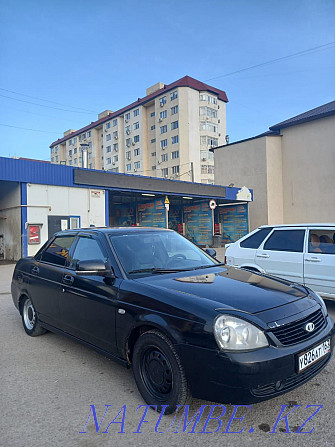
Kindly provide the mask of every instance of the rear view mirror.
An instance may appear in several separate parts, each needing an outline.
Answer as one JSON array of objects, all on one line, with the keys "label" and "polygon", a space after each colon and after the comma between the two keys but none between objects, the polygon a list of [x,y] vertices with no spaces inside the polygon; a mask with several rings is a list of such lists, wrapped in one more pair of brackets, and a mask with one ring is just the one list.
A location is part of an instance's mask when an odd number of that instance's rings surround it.
[{"label": "rear view mirror", "polygon": [[207,254],[214,258],[216,255],[216,251],[212,248],[206,248],[205,251]]},{"label": "rear view mirror", "polygon": [[97,259],[98,260],[92,260],[78,261],[76,268],[77,274],[88,275],[97,275],[99,274],[106,277],[111,278],[116,278],[112,269],[107,269],[105,262],[101,260]]}]

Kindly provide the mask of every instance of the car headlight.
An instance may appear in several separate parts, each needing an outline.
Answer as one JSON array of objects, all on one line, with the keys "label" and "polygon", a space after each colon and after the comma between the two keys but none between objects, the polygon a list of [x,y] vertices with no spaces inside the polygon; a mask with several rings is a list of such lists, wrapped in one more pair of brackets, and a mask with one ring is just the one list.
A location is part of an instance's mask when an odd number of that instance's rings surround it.
[{"label": "car headlight", "polygon": [[252,324],[239,318],[228,315],[221,315],[215,320],[214,327],[214,335],[218,345],[223,350],[252,350],[268,346],[269,344],[264,332]]}]

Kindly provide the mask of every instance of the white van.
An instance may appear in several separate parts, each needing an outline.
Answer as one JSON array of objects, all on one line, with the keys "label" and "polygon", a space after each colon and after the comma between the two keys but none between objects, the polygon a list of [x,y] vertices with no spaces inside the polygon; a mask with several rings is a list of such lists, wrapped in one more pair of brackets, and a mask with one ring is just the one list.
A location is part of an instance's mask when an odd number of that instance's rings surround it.
[{"label": "white van", "polygon": [[323,223],[319,224],[305,224],[262,226],[235,242],[226,246],[225,260],[228,265],[245,268],[280,277],[290,281],[305,284],[324,298],[335,300],[335,224]]}]

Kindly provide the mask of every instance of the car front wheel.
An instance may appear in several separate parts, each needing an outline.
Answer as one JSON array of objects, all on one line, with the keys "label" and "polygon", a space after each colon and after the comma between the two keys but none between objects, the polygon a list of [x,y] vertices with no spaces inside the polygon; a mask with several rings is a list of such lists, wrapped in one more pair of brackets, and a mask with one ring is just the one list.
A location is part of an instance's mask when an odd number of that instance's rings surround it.
[{"label": "car front wheel", "polygon": [[27,334],[31,336],[36,336],[44,334],[47,331],[39,323],[37,314],[33,304],[29,297],[25,297],[22,306],[22,321],[24,329]]},{"label": "car front wheel", "polygon": [[165,409],[165,414],[173,413],[176,409],[176,405],[184,405],[188,397],[188,389],[184,369],[180,359],[171,341],[163,334],[157,330],[153,330],[145,333],[140,336],[135,345],[133,355],[133,372],[137,386],[142,396],[148,405],[157,405],[157,412],[162,412],[162,405],[169,405]]}]

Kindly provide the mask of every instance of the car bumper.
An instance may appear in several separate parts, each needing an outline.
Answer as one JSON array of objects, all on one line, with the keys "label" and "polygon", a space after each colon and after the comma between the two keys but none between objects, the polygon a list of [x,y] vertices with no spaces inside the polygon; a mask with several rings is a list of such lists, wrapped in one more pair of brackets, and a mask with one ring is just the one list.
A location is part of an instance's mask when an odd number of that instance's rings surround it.
[{"label": "car bumper", "polygon": [[[183,362],[190,389],[193,397],[222,403],[245,404],[256,403],[279,395],[298,387],[312,378],[327,365],[331,357],[335,340],[335,332],[334,325],[330,317],[327,317],[327,324],[321,332],[307,341],[291,346],[279,347],[271,346],[250,352],[223,352],[186,345],[178,345],[178,350]],[[329,338],[331,339],[331,352],[299,373],[298,368],[298,355],[318,345]]]}]

